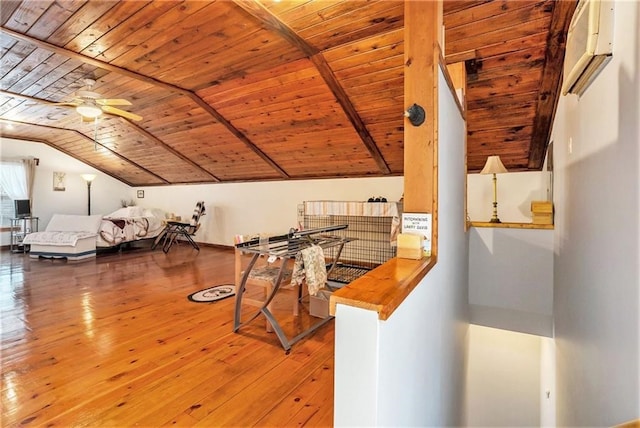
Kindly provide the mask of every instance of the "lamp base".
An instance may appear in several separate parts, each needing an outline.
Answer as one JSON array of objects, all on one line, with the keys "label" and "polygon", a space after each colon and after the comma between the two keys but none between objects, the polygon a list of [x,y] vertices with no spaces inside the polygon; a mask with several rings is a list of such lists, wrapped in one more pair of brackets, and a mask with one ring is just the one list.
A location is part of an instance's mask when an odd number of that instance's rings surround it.
[{"label": "lamp base", "polygon": [[497,208],[498,204],[497,202],[496,177],[494,173],[493,185],[494,183],[494,195],[493,208],[492,217],[490,221],[490,223],[501,223],[501,222],[498,217],[498,212]]}]

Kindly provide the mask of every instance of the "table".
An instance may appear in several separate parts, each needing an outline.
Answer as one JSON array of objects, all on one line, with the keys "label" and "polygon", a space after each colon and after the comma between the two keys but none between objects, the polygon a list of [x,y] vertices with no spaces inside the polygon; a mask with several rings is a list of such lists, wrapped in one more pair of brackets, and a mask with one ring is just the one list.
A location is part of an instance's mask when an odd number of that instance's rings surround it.
[{"label": "table", "polygon": [[[292,338],[288,338],[277,320],[269,309],[269,305],[279,290],[285,272],[287,259],[294,259],[299,252],[313,245],[317,245],[324,249],[329,248],[338,248],[328,265],[327,271],[328,275],[336,265],[345,244],[353,240],[353,238],[340,237],[328,234],[329,232],[346,229],[348,225],[338,225],[329,227],[299,231],[291,231],[287,234],[278,236],[272,236],[262,240],[256,239],[236,244],[236,248],[252,255],[249,263],[245,269],[240,282],[239,288],[236,292],[236,300],[233,331],[237,332],[244,325],[248,324],[260,315],[264,315],[271,324],[280,342],[288,354],[293,344],[316,330],[331,320],[332,315],[320,320]],[[283,259],[272,288],[266,297],[262,306],[251,316],[245,321],[241,320],[242,301],[246,285],[251,272],[260,256]]]},{"label": "table", "polygon": [[27,252],[27,245],[22,244],[23,239],[27,234],[38,231],[39,219],[38,217],[21,217],[19,218],[14,218],[10,219],[10,251],[14,253],[22,252],[23,253]]}]

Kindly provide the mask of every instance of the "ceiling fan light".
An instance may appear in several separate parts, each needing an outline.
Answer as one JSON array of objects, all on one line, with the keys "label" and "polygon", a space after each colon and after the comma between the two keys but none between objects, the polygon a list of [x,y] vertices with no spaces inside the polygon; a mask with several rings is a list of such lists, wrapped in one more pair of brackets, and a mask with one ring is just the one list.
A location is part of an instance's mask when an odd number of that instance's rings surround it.
[{"label": "ceiling fan light", "polygon": [[101,115],[102,111],[100,108],[94,105],[85,102],[85,103],[81,104],[76,107],[76,111],[80,114],[85,117],[91,118],[95,118]]}]

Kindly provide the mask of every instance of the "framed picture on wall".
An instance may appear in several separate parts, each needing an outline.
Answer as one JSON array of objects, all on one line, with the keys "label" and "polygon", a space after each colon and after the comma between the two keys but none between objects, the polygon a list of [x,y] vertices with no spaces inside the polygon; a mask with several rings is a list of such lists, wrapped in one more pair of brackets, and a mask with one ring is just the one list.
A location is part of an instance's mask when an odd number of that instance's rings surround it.
[{"label": "framed picture on wall", "polygon": [[144,198],[144,190],[138,190],[137,193],[137,198]]},{"label": "framed picture on wall", "polygon": [[53,190],[56,191],[65,191],[65,183],[66,173],[64,172],[53,172]]}]

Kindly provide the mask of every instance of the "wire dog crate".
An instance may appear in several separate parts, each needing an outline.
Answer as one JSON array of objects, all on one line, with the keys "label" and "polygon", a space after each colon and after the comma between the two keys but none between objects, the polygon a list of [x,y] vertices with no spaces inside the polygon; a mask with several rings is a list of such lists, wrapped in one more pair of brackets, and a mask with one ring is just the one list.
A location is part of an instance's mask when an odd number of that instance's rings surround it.
[{"label": "wire dog crate", "polygon": [[[343,248],[340,260],[331,273],[328,281],[340,284],[346,284],[356,279],[375,267],[396,256],[395,239],[399,229],[399,218],[401,214],[400,203],[381,203],[330,201],[307,201],[300,205],[298,209],[299,222],[303,229],[312,229],[347,224],[347,228],[333,232],[339,237],[354,239]],[[333,249],[327,249],[325,256],[331,259]]]}]

